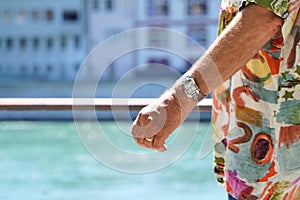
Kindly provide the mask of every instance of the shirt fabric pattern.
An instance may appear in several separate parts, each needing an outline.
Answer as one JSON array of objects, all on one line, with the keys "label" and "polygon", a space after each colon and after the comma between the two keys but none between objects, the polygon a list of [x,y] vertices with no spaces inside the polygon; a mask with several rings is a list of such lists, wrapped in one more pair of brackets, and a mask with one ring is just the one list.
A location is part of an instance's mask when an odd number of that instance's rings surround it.
[{"label": "shirt fabric pattern", "polygon": [[268,9],[284,19],[284,24],[280,33],[266,44],[246,65],[220,87],[213,92],[213,103],[212,116],[213,138],[215,145],[214,152],[216,177],[219,183],[225,185],[228,193],[236,199],[293,199],[300,198],[300,41],[300,27],[299,0],[222,0],[219,24],[219,34],[223,31],[239,11],[252,2]]}]

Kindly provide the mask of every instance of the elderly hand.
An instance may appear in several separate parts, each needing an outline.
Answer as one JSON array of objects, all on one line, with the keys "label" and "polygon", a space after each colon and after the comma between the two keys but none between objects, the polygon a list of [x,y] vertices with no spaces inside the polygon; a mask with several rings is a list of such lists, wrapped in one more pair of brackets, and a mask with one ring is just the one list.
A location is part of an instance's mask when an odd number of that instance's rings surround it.
[{"label": "elderly hand", "polygon": [[182,115],[181,108],[180,104],[175,97],[169,94],[164,94],[161,98],[149,105],[145,107],[140,111],[136,120],[134,121],[132,129],[132,134],[136,142],[142,147],[149,148],[160,151],[164,151],[168,149],[165,142],[169,135],[180,125],[184,118]]}]

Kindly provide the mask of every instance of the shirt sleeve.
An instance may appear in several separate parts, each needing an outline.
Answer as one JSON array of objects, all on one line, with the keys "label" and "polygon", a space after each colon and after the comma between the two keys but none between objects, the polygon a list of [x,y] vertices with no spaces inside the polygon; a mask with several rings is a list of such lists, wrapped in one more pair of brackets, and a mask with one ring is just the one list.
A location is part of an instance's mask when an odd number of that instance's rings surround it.
[{"label": "shirt sleeve", "polygon": [[249,4],[252,3],[254,3],[260,6],[264,7],[268,9],[280,17],[285,18],[287,17],[289,8],[289,1],[291,0],[242,0],[242,3],[239,9],[241,10]]}]

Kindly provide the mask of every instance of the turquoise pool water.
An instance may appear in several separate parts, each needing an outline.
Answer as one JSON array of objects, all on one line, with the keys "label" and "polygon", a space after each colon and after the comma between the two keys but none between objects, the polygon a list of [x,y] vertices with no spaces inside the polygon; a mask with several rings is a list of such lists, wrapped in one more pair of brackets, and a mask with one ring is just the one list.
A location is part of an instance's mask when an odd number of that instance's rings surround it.
[{"label": "turquoise pool water", "polygon": [[[226,199],[224,189],[215,182],[212,170],[212,155],[210,152],[207,157],[203,159],[199,159],[199,153],[202,140],[201,133],[207,131],[209,123],[201,123],[199,133],[193,143],[181,158],[169,166],[155,172],[144,174],[132,174],[119,172],[105,166],[93,158],[81,143],[73,122],[52,122],[9,121],[0,123],[0,199],[9,200],[107,200],[113,199],[122,200],[162,200],[167,199],[178,200],[187,199],[191,200],[208,199]],[[114,122],[104,122],[103,126],[107,132],[114,132],[114,137],[118,137],[118,129]],[[183,125],[180,131],[191,131],[188,123]],[[128,145],[135,145],[130,137],[128,137]]]}]

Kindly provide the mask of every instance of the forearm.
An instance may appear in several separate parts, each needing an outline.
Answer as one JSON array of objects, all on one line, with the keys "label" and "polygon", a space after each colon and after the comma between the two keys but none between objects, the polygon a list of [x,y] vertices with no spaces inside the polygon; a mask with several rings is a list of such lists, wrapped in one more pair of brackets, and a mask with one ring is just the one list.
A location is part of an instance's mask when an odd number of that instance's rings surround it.
[{"label": "forearm", "polygon": [[[207,51],[206,54],[199,59],[188,72],[195,80],[200,89],[203,94],[207,94],[232,76],[248,62],[281,28],[283,21],[281,18],[275,15],[271,11],[256,5],[249,5],[242,11],[241,11]],[[173,86],[173,97],[175,97],[180,105],[184,113],[189,113],[197,103],[186,97],[182,89],[179,81]]]}]

